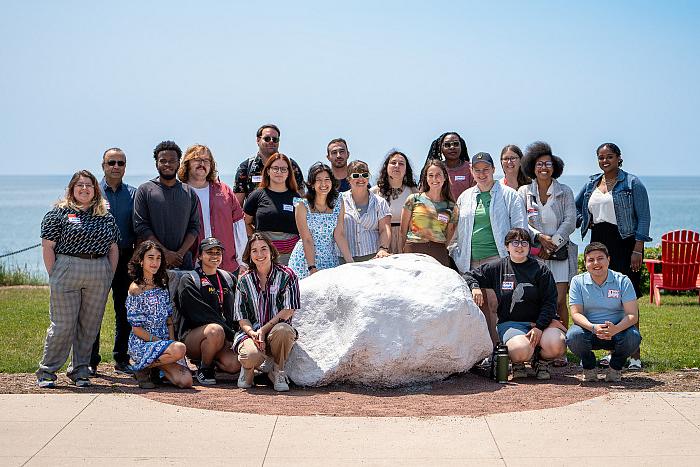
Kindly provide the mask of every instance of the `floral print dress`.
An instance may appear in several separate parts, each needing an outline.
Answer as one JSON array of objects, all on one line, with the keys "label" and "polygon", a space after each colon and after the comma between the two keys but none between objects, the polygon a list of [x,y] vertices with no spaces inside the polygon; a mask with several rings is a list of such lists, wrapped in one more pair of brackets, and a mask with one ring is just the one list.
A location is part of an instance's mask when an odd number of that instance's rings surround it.
[{"label": "floral print dress", "polygon": [[[335,248],[335,240],[333,234],[337,223],[342,201],[338,198],[335,203],[331,213],[326,213],[312,212],[309,206],[308,200],[295,198],[295,206],[300,202],[303,203],[307,211],[306,218],[308,227],[313,237],[315,250],[315,264],[318,270],[332,268],[338,266],[338,259]],[[291,254],[289,262],[289,266],[295,273],[300,280],[309,276],[308,266],[304,252],[303,245],[303,241],[298,241]]]}]

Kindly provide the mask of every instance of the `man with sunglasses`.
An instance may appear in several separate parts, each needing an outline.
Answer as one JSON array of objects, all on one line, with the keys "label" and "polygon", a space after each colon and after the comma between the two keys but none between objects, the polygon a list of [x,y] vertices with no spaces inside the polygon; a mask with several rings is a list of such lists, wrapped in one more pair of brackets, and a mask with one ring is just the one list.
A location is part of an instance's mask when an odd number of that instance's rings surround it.
[{"label": "man with sunglasses", "polygon": [[[129,364],[128,343],[131,327],[127,320],[125,304],[130,283],[127,268],[128,263],[133,253],[135,237],[132,220],[134,200],[136,188],[123,182],[126,168],[126,156],[122,149],[114,147],[106,150],[103,155],[102,168],[104,172],[104,177],[100,183],[100,188],[107,202],[109,211],[115,219],[120,233],[121,239],[119,243],[119,261],[111,285],[115,316],[115,337],[113,349],[113,354],[115,371],[119,373],[130,373]],[[99,332],[93,346],[90,363],[90,372],[94,375],[101,358],[99,352],[100,336]]]},{"label": "man with sunglasses", "polygon": [[[262,180],[262,174],[263,168],[269,157],[278,152],[279,148],[280,132],[279,128],[273,124],[264,124],[258,129],[256,138],[258,147],[258,152],[254,155],[243,161],[239,166],[236,173],[234,183],[234,193],[242,207],[246,197],[256,189]],[[300,168],[296,162],[290,158],[294,174],[300,194],[304,194],[304,178]]]}]

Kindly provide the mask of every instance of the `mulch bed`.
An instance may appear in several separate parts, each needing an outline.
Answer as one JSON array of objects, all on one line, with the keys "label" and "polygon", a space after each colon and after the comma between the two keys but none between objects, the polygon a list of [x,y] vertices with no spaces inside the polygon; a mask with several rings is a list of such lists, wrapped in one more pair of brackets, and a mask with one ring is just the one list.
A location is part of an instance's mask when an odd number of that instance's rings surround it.
[{"label": "mulch bed", "polygon": [[496,413],[552,408],[608,394],[612,391],[700,391],[700,371],[694,370],[653,374],[641,372],[625,374],[621,383],[582,384],[578,378],[579,371],[575,365],[553,370],[551,381],[540,381],[530,378],[502,385],[472,373],[454,375],[443,381],[423,385],[391,389],[377,389],[348,385],[334,385],[318,388],[292,387],[288,393],[276,393],[263,374],[256,377],[257,386],[249,391],[236,388],[236,375],[217,374],[218,385],[211,387],[196,385],[192,390],[180,390],[168,385],[152,390],[141,390],[131,376],[116,374],[109,363],[101,366],[90,388],[79,389],[71,385],[65,375],[60,375],[57,389],[37,389],[34,374],[0,374],[0,393],[11,394],[64,393],[115,393],[136,394],[156,401],[179,406],[222,411],[277,415],[377,416],[479,416]]}]

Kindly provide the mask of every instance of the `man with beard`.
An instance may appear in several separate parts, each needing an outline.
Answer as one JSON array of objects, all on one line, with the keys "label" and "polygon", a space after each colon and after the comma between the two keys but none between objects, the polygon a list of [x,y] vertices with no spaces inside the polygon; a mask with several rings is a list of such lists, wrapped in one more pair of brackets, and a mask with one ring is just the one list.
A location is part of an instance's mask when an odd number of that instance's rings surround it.
[{"label": "man with beard", "polygon": [[327,146],[327,158],[330,162],[334,177],[339,181],[339,186],[338,191],[342,192],[350,190],[350,185],[347,179],[348,173],[348,167],[347,162],[350,156],[347,146],[347,142],[342,138],[337,138],[330,141]]},{"label": "man with beard", "polygon": [[190,186],[182,183],[176,179],[182,153],[180,147],[172,141],[164,141],[157,145],[153,153],[159,176],[139,186],[135,196],[133,220],[135,233],[139,241],[152,240],[161,244],[164,248],[166,265],[171,269],[193,270],[194,264],[190,249],[199,233],[200,227],[198,206],[199,202],[197,195]]},{"label": "man with beard", "polygon": [[[243,161],[239,166],[236,173],[234,183],[234,191],[240,205],[243,207],[246,197],[256,189],[262,180],[262,170],[269,157],[278,152],[280,136],[280,130],[275,124],[265,124],[258,129],[257,134],[257,138],[258,152],[254,155]],[[304,177],[297,163],[290,158],[295,179],[301,196],[304,192]]]}]

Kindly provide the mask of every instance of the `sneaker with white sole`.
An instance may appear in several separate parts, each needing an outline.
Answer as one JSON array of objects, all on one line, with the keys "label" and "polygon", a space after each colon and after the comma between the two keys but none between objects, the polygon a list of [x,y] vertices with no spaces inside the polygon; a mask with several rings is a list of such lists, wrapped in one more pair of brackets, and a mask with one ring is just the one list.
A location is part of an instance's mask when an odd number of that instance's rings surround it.
[{"label": "sneaker with white sole", "polygon": [[55,381],[48,378],[39,378],[36,383],[39,388],[48,389],[52,389],[56,387],[56,385]]},{"label": "sneaker with white sole", "polygon": [[82,388],[83,388],[91,386],[91,382],[88,378],[82,377],[83,378],[78,378],[72,382],[77,386],[75,387]]},{"label": "sneaker with white sole", "polygon": [[264,361],[258,368],[258,370],[262,373],[269,373],[274,370],[273,369],[274,361],[271,357],[266,357]]},{"label": "sneaker with white sole", "polygon": [[516,379],[525,378],[528,376],[527,371],[525,364],[526,363],[513,363],[512,366],[512,375],[513,379]]},{"label": "sneaker with white sole", "polygon": [[237,387],[241,389],[248,389],[253,387],[253,381],[254,373],[252,369],[247,369],[242,367],[240,371],[239,378],[238,377]]},{"label": "sneaker with white sole", "polygon": [[273,384],[274,390],[282,392],[289,391],[288,379],[285,374],[284,370],[280,370],[276,368],[268,374],[268,377]]},{"label": "sneaker with white sole", "polygon": [[200,384],[205,385],[214,385],[217,383],[215,377],[215,372],[214,368],[204,367],[200,367],[196,373],[196,378]]},{"label": "sneaker with white sole", "polygon": [[551,380],[550,367],[550,361],[539,360],[536,365],[536,379],[541,380]]},{"label": "sneaker with white sole", "polygon": [[616,370],[611,367],[610,366],[607,370],[605,377],[605,381],[608,382],[620,382],[621,380],[622,371],[620,370]]},{"label": "sneaker with white sole", "polygon": [[630,358],[629,361],[627,368],[628,371],[641,371],[642,368],[642,364],[641,359]]},{"label": "sneaker with white sole", "polygon": [[598,366],[602,368],[606,368],[609,367],[610,362],[611,358],[611,354],[607,354],[607,355],[601,358],[598,362]]},{"label": "sneaker with white sole", "polygon": [[598,370],[597,368],[593,368],[591,369],[583,369],[582,377],[582,381],[585,382],[597,382],[598,380]]}]

